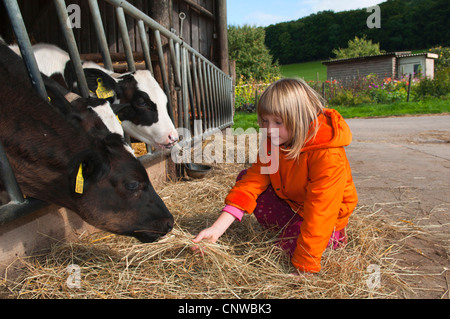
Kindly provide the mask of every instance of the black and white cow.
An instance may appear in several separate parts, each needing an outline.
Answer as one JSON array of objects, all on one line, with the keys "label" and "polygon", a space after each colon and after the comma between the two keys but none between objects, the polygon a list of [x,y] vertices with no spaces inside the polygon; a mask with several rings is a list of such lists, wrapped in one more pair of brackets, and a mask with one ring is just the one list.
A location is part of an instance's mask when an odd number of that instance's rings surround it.
[{"label": "black and white cow", "polygon": [[[118,134],[124,137],[124,132],[123,128],[117,119],[116,115],[112,109],[111,105],[109,100],[97,99],[98,100],[92,99],[91,104],[92,109],[96,112],[103,121],[106,126],[110,132]],[[55,74],[53,79],[62,86],[66,87],[63,76]],[[21,55],[18,45],[12,45],[8,47],[10,47],[16,54]],[[52,61],[57,64],[58,58],[58,54],[56,54],[56,59]],[[132,148],[128,149],[133,153]],[[76,96],[71,96],[72,99]],[[50,81],[46,83],[51,83]],[[54,67],[55,65],[51,65]],[[72,76],[72,74],[69,75]]]},{"label": "black and white cow", "polygon": [[[0,139],[21,189],[28,196],[71,209],[87,222],[101,229],[122,235],[133,236],[144,242],[151,242],[170,231],[173,226],[173,218],[162,200],[156,193],[141,162],[131,155],[123,146],[123,141],[120,135],[111,133],[99,118],[87,105],[86,99],[75,99],[70,105],[65,102],[58,87],[46,86],[52,102],[42,99],[32,88],[28,79],[23,73],[13,71],[15,66],[20,67],[24,62],[5,45],[0,42]],[[13,55],[17,60],[14,64],[8,63],[14,59]],[[84,180],[80,184],[80,176]]]},{"label": "black and white cow", "polygon": [[[115,112],[120,120],[124,131],[131,137],[158,148],[171,148],[178,140],[178,134],[167,112],[167,96],[148,70],[138,70],[132,73],[118,74],[103,68],[94,62],[84,61],[83,66],[89,89],[94,94],[98,94],[97,90],[102,88],[108,92],[113,91],[114,95],[106,98],[112,103],[126,106]],[[63,79],[70,91],[78,92],[75,74],[68,53],[54,45],[41,43],[33,46],[33,51],[40,70],[49,77]]]}]

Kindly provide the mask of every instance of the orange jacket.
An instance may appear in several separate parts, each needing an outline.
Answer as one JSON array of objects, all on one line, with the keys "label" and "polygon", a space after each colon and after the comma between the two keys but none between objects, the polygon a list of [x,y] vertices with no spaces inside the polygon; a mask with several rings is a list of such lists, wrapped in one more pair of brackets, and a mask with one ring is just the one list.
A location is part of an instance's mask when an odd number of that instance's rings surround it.
[{"label": "orange jacket", "polygon": [[[252,165],[242,179],[236,183],[225,199],[226,204],[232,205],[251,213],[255,210],[257,197],[271,184],[277,195],[288,203],[293,211],[297,212],[303,219],[300,233],[292,260],[293,265],[298,269],[309,272],[319,272],[321,257],[326,248],[333,230],[341,230],[347,225],[349,216],[353,211],[357,203],[357,195],[344,147],[350,144],[352,136],[348,126],[342,117],[337,111],[330,109],[324,109],[324,114],[317,117],[321,124],[315,139],[305,145],[298,160],[286,159],[286,152],[283,147],[279,147],[279,169],[274,174],[261,174],[261,168],[271,163],[264,164],[259,155],[257,162]],[[270,143],[267,143],[267,153],[271,155]]]}]

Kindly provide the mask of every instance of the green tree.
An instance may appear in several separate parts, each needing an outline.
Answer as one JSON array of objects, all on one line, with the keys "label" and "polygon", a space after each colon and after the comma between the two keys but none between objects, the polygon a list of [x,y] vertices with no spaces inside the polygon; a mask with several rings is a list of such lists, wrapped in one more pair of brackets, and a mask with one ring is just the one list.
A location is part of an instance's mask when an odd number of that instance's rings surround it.
[{"label": "green tree", "polygon": [[236,75],[238,79],[242,76],[246,79],[252,78],[256,80],[263,80],[269,78],[280,77],[280,70],[277,62],[273,63],[272,58],[265,44],[265,32],[264,28],[245,25],[243,26],[228,26],[228,39],[230,59],[236,61]]},{"label": "green tree", "polygon": [[371,40],[367,40],[365,34],[362,38],[356,37],[352,40],[348,40],[348,48],[343,48],[335,49],[331,52],[336,55],[336,59],[351,58],[362,56],[375,55],[382,53],[379,47],[379,43],[374,44]]},{"label": "green tree", "polygon": [[[274,24],[265,27],[266,35],[266,45],[269,49],[274,59],[282,65],[308,61],[316,61],[320,59],[329,59],[333,49],[346,47],[348,40],[357,36],[361,38],[365,35],[375,43],[380,43],[380,48],[389,52],[423,49],[438,46],[448,47],[450,43],[450,18],[450,7],[447,0],[388,0],[379,4],[381,11],[381,28],[368,28],[366,21],[369,15],[366,8],[339,12],[323,11],[296,20]],[[291,45],[285,45],[290,36]],[[279,40],[283,34],[283,45]]]},{"label": "green tree", "polygon": [[438,58],[434,61],[434,65],[435,71],[440,71],[450,67],[450,47],[445,47],[440,46],[429,49],[429,53],[434,53],[438,55]]}]

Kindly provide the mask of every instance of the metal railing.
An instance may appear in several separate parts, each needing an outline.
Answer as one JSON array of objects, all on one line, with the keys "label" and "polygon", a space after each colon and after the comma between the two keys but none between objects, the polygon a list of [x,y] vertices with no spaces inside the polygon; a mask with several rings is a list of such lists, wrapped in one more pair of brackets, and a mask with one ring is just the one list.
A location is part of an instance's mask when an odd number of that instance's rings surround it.
[{"label": "metal railing", "polygon": [[[126,25],[126,16],[133,18],[137,22],[138,32],[141,42],[146,68],[153,74],[149,44],[148,43],[146,27],[152,32],[155,39],[162,81],[162,87],[168,98],[168,114],[177,127],[189,131],[189,137],[183,140],[181,144],[193,143],[233,124],[233,97],[232,78],[225,73],[172,32],[168,30],[144,13],[126,1],[120,0],[103,0],[115,8],[119,32],[123,42],[127,65],[130,72],[135,71],[136,67]],[[31,198],[24,198],[14,177],[3,149],[0,144],[0,171],[2,180],[12,201],[8,204],[0,207],[0,225],[40,208],[46,204]],[[36,90],[43,98],[47,99],[47,94],[31,48],[30,42],[17,0],[3,0],[32,84]],[[68,23],[69,19],[64,0],[53,0],[56,10],[58,19],[76,75],[82,96],[87,97],[89,93],[73,31]],[[88,0],[94,27],[105,68],[113,70],[112,62],[97,0]],[[139,158],[143,163],[168,154],[170,150],[152,152]],[[177,103],[176,108],[178,119],[174,119],[174,107],[171,97],[171,91],[175,90]],[[169,46],[169,54],[165,57],[161,38],[165,38]],[[169,84],[169,78],[168,69],[173,70],[174,87]],[[200,127],[193,123],[201,123]],[[170,64],[172,68],[165,68]]]}]

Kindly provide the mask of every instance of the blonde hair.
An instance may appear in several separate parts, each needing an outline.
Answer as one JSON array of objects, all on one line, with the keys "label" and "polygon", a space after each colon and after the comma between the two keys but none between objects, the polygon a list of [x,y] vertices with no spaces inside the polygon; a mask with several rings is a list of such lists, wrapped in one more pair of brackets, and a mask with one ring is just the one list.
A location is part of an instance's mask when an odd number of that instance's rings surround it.
[{"label": "blonde hair", "polygon": [[[283,78],[271,84],[264,92],[261,96],[257,106],[258,123],[261,127],[262,116],[267,115],[272,115],[280,117],[285,127],[289,133],[289,140],[286,146],[289,147],[288,154],[288,158],[297,159],[300,154],[303,147],[307,142],[315,138],[319,127],[317,120],[318,115],[323,112],[323,104],[322,99],[315,90],[313,90],[303,79],[297,79]],[[310,126],[315,123],[314,127]]]}]

